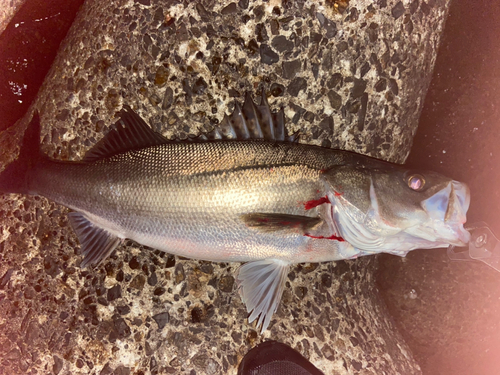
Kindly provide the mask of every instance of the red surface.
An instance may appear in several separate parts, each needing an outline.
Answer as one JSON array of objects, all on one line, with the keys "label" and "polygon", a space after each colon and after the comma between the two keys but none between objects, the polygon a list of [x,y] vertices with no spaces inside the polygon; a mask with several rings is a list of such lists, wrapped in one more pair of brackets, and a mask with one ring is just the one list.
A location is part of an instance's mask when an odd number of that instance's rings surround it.
[{"label": "red surface", "polygon": [[28,0],[13,18],[0,37],[0,131],[12,126],[27,110],[37,93],[56,55],[59,45],[69,29],[83,0],[48,0],[40,1]]}]

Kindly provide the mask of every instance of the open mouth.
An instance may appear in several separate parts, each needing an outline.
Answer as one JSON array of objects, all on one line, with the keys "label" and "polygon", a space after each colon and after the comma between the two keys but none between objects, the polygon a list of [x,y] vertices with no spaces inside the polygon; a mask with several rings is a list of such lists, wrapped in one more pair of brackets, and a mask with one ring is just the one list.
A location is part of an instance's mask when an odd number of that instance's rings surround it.
[{"label": "open mouth", "polygon": [[466,215],[470,202],[470,195],[468,187],[466,185],[456,181],[451,181],[447,186],[426,200],[422,201],[422,207],[431,218],[447,222],[464,224],[466,221]]},{"label": "open mouth", "polygon": [[470,233],[465,229],[463,225],[466,221],[466,215],[470,202],[470,195],[468,187],[464,184],[457,181],[451,181],[446,187],[429,198],[422,202],[422,207],[430,218],[436,239],[440,238],[444,241],[448,241],[448,243],[457,246],[464,246],[470,241]]}]

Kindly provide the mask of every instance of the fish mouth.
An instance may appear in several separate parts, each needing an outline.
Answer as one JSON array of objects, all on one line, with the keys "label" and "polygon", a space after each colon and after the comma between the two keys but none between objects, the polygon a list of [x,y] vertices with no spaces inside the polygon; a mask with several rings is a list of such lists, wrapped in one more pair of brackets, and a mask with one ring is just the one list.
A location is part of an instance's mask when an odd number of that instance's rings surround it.
[{"label": "fish mouth", "polygon": [[427,227],[433,228],[428,232],[429,240],[440,240],[445,245],[466,246],[470,239],[470,233],[463,227],[466,220],[466,216],[470,203],[470,193],[467,185],[456,181],[451,181],[447,186],[426,200],[422,201],[421,205],[429,218]]}]

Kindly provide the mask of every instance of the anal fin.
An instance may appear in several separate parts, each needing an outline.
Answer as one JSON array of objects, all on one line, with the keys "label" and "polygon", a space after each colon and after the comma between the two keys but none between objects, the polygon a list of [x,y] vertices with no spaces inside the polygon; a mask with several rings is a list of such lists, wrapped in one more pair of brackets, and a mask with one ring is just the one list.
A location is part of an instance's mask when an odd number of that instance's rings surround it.
[{"label": "anal fin", "polygon": [[270,323],[272,316],[276,310],[281,299],[287,277],[289,271],[290,263],[277,259],[264,259],[246,263],[241,266],[238,272],[237,279],[241,298],[246,306],[247,312],[251,314],[248,319],[249,324],[258,318],[257,327],[261,326],[261,333],[267,329]]},{"label": "anal fin", "polygon": [[83,268],[89,265],[91,266],[95,266],[99,264],[110,255],[123,240],[113,235],[106,230],[97,226],[93,223],[83,214],[79,212],[72,212],[68,214],[70,222],[76,233],[81,245],[81,252],[84,257],[80,266]]}]

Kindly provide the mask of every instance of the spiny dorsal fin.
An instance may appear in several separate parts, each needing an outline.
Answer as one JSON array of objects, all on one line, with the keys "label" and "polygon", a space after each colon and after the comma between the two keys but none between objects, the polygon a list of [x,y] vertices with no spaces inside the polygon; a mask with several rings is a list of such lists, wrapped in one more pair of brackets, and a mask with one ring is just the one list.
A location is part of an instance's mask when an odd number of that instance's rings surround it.
[{"label": "spiny dorsal fin", "polygon": [[139,115],[132,110],[128,105],[124,105],[120,113],[120,118],[112,127],[105,137],[101,140],[91,149],[87,153],[84,158],[84,162],[94,161],[103,158],[108,157],[132,150],[166,143],[169,141],[158,133],[152,130]]},{"label": "spiny dorsal fin", "polygon": [[182,140],[176,138],[169,140],[151,129],[142,118],[127,105],[123,105],[120,115],[120,119],[115,123],[105,137],[86,153],[83,161],[89,162],[123,153],[128,151],[171,142],[201,142],[213,140],[243,140],[258,139],[272,141],[298,142],[299,132],[288,135],[285,125],[285,120],[283,107],[277,113],[272,113],[263,88],[260,105],[255,104],[249,93],[247,93],[242,107],[237,101],[234,110],[230,116],[226,115],[220,125],[216,127],[210,132]]},{"label": "spiny dorsal fin", "polygon": [[280,141],[297,142],[299,137],[298,133],[288,135],[285,125],[285,120],[283,108],[274,114],[271,110],[264,90],[262,90],[260,105],[256,105],[253,101],[251,95],[247,92],[243,106],[236,101],[234,111],[228,116],[226,115],[220,125],[216,127],[211,132],[204,134],[201,140],[238,140],[261,139],[271,141]]}]

